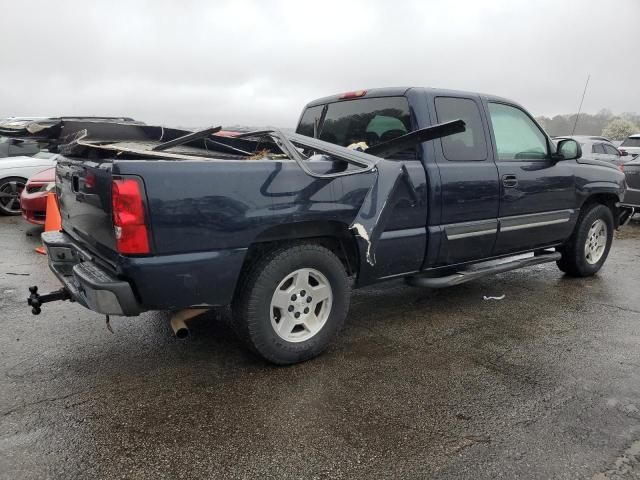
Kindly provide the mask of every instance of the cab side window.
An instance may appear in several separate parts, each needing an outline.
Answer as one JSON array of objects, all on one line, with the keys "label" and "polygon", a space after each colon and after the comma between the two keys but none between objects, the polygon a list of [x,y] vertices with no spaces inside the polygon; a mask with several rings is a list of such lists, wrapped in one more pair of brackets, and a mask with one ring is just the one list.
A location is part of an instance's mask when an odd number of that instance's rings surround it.
[{"label": "cab side window", "polygon": [[498,156],[498,160],[543,160],[548,158],[548,149],[546,136],[527,114],[514,106],[498,103],[489,103],[489,112],[494,133]]},{"label": "cab side window", "polygon": [[465,123],[465,131],[460,133],[443,137],[441,143],[444,157],[451,161],[482,161],[487,159],[487,149],[485,135],[478,105],[471,99],[452,97],[435,97],[435,104],[436,114],[438,123],[462,119]]},{"label": "cab side window", "polygon": [[600,154],[604,154],[605,153],[604,148],[602,144],[594,144],[592,147],[592,153]]}]

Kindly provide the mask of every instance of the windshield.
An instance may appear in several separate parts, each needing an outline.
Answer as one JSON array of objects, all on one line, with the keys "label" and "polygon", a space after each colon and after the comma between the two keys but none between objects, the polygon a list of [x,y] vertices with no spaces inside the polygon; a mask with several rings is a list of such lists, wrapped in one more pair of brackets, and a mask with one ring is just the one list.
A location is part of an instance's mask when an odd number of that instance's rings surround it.
[{"label": "windshield", "polygon": [[640,147],[640,137],[630,137],[628,138],[622,142],[621,147]]}]

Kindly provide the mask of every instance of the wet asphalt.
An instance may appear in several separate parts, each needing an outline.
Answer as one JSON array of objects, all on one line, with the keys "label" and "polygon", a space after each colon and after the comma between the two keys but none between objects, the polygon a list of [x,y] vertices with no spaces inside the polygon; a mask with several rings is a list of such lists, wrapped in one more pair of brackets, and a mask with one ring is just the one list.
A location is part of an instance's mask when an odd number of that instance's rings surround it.
[{"label": "wet asphalt", "polygon": [[[57,282],[46,266],[46,258],[33,252],[39,232],[19,218],[0,218],[0,479],[224,478],[297,479],[384,478],[425,479],[553,478],[640,479],[640,222],[634,221],[618,234],[608,261],[599,276],[578,280],[565,277],[551,264],[516,271],[445,290],[423,290],[395,281],[355,292],[345,330],[323,356],[303,364],[284,368],[271,366],[246,351],[233,336],[226,310],[206,315],[191,322],[191,335],[185,342],[172,337],[166,313],[149,313],[137,318],[112,318],[113,334],[106,329],[103,317],[70,303],[45,304],[41,316],[32,316],[25,304],[28,285],[37,284],[43,292],[57,288]],[[482,299],[505,294],[503,301]]]}]

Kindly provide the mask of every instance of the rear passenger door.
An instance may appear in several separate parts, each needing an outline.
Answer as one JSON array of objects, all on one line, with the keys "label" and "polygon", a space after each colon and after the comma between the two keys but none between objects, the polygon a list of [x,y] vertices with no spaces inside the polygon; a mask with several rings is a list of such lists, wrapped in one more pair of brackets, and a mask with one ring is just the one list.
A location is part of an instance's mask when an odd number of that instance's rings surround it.
[{"label": "rear passenger door", "polygon": [[433,107],[438,123],[459,119],[465,122],[467,128],[464,132],[435,140],[435,156],[441,179],[441,196],[442,204],[441,221],[443,232],[438,259],[440,264],[453,264],[487,257],[491,255],[496,240],[500,191],[496,166],[493,161],[489,140],[489,134],[480,99],[469,96],[434,96]]},{"label": "rear passenger door", "polygon": [[569,161],[558,161],[551,158],[550,140],[527,113],[518,106],[499,102],[487,102],[487,111],[491,121],[492,138],[500,182],[499,230],[494,254],[498,255],[528,250],[560,242],[569,236],[576,216],[575,207],[576,203],[573,170],[569,165]]}]

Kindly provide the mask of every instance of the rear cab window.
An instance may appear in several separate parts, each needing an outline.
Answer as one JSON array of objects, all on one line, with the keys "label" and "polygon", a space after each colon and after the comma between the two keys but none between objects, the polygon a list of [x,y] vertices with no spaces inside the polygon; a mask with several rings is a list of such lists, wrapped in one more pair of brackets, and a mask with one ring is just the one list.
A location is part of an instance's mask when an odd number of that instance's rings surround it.
[{"label": "rear cab window", "polygon": [[[374,97],[339,101],[320,106],[314,106],[306,109],[302,116],[296,132],[303,135],[314,136],[314,124],[317,124],[316,136],[321,140],[345,147],[358,145],[364,149],[393,139],[413,131],[408,100],[404,97]],[[395,155],[391,158],[416,159],[416,149],[413,148]]]},{"label": "rear cab window", "polygon": [[435,97],[435,108],[438,123],[462,119],[465,123],[465,131],[460,133],[440,138],[444,157],[450,161],[482,161],[487,159],[487,150],[486,139],[478,105],[474,100],[468,98],[450,97]]}]

